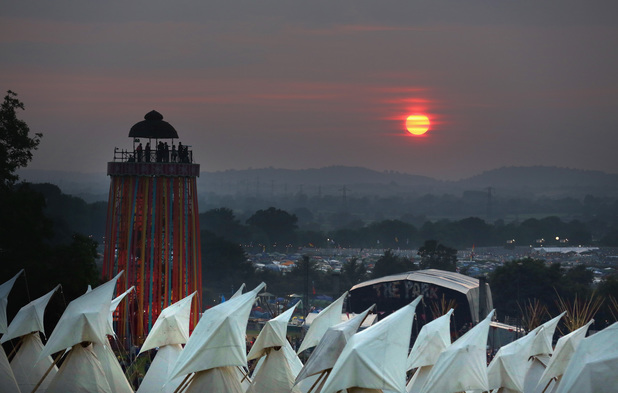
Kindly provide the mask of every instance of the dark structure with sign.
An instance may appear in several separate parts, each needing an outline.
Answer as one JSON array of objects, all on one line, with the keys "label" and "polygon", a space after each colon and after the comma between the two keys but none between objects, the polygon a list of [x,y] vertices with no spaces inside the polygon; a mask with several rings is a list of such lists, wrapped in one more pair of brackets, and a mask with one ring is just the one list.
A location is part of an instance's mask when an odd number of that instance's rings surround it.
[{"label": "dark structure with sign", "polygon": [[357,284],[350,291],[349,304],[352,312],[359,313],[375,303],[377,312],[383,317],[410,303],[419,295],[423,295],[423,300],[416,309],[415,331],[420,331],[420,327],[445,313],[451,307],[455,308],[452,326],[455,331],[465,330],[471,323],[475,324],[489,312],[493,307],[489,285],[484,283],[482,291],[478,279],[456,273],[432,269],[415,271],[380,278]]}]

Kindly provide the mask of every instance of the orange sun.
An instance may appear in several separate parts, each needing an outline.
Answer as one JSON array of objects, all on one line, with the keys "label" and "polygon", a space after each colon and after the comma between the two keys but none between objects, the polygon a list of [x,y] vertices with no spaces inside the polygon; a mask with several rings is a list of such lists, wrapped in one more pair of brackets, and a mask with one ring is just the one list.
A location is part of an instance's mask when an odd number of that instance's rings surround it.
[{"label": "orange sun", "polygon": [[430,124],[428,117],[424,115],[417,114],[415,115],[411,115],[407,117],[406,124],[406,128],[411,134],[416,135],[422,135],[428,131]]}]

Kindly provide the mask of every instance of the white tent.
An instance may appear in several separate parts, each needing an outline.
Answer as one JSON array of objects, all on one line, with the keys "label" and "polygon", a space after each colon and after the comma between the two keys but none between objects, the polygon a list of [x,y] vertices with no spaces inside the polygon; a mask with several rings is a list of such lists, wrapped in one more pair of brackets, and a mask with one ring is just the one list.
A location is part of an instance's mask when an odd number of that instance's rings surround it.
[{"label": "white tent", "polygon": [[116,336],[116,335],[113,328],[113,315],[121,301],[136,287],[132,286],[126,291],[112,300],[110,307],[110,310],[108,324],[108,330],[107,334],[108,334],[112,336]]},{"label": "white tent", "polygon": [[3,348],[0,347],[0,393],[19,393],[20,389],[14,375],[6,355]]},{"label": "white tent", "polygon": [[560,320],[565,314],[567,312],[563,312],[563,313],[539,326],[534,331],[540,331],[540,333],[536,335],[531,351],[532,351],[531,355],[537,356],[540,355],[551,355],[553,352],[553,337],[556,328]]},{"label": "white tent", "polygon": [[48,373],[37,390],[38,393],[45,392],[49,384],[56,374],[59,369],[55,366],[51,367],[53,363],[53,359],[49,356],[41,361],[37,361],[43,348],[43,344],[38,332],[35,332],[22,336],[19,348],[15,355],[11,360],[10,365],[21,392],[31,392],[47,372]]},{"label": "white tent", "polygon": [[293,387],[296,374],[292,371],[285,355],[285,347],[289,345],[286,337],[288,324],[296,307],[295,305],[285,312],[267,322],[257,338],[247,357],[248,360],[256,359],[260,358],[264,359],[255,375],[252,383],[248,390],[248,393],[270,392],[289,393],[293,391]]},{"label": "white tent", "polygon": [[375,306],[373,306],[349,320],[338,324],[329,328],[313,351],[306,363],[296,378],[297,385],[302,380],[313,375],[319,374],[333,368],[339,356],[345,347],[348,341],[358,330],[370,311]]},{"label": "white tent", "polygon": [[278,349],[272,348],[265,357],[261,358],[265,360],[261,364],[259,370],[255,376],[251,385],[246,393],[300,393],[299,387],[294,387],[295,376],[289,365],[284,350],[283,346]]},{"label": "white tent", "polygon": [[437,361],[439,354],[451,344],[450,327],[450,319],[454,310],[450,309],[446,314],[424,325],[420,331],[408,358],[407,365],[407,371],[414,368],[432,365]]},{"label": "white tent", "polygon": [[546,366],[550,360],[550,357],[553,352],[553,336],[557,325],[566,312],[561,313],[561,314],[538,327],[533,331],[538,333],[534,341],[531,351],[531,356],[525,378],[524,385],[524,391],[528,392],[534,390],[546,368]]},{"label": "white tent", "polygon": [[41,359],[59,351],[64,350],[82,342],[90,342],[102,344],[108,344],[106,333],[108,328],[108,319],[113,295],[117,280],[123,272],[120,272],[116,277],[70,302],[66,309],[62,315],[39,357]]},{"label": "white tent", "polygon": [[[85,347],[79,344],[72,347],[60,368],[56,376],[51,382],[47,389],[47,393],[77,393],[81,392],[98,393],[113,393],[107,381],[102,365],[92,351],[92,345]],[[106,328],[104,323],[101,328]]]},{"label": "white tent", "polygon": [[[25,392],[30,392],[38,383],[48,370],[53,362],[52,357],[47,357],[45,361],[37,362],[43,347],[39,332],[44,333],[44,328],[43,321],[45,309],[50,299],[54,293],[61,285],[57,285],[54,289],[43,296],[34,300],[20,309],[9,325],[7,333],[2,338],[0,344],[18,337],[21,337],[18,350],[10,363],[17,382],[21,390]],[[44,392],[57,371],[57,367],[53,366],[37,391]]]},{"label": "white tent", "polygon": [[[0,393],[8,392],[7,393],[19,392],[19,388],[5,352],[3,348],[0,345]],[[22,269],[14,276],[9,280],[1,285],[0,286],[0,333],[4,334],[7,333],[8,324],[6,310],[8,303],[8,296],[16,280],[24,270]]]},{"label": "white tent", "polygon": [[106,345],[95,343],[92,346],[93,351],[98,360],[99,360],[112,393],[133,393],[132,387],[128,381],[120,365],[116,356],[109,345],[109,340]]},{"label": "white tent", "polygon": [[141,348],[140,354],[146,351],[154,348],[172,344],[183,344],[187,342],[189,338],[189,333],[191,306],[192,300],[197,292],[195,292],[162,310]]},{"label": "white tent", "polygon": [[407,360],[407,371],[418,368],[406,386],[407,392],[417,392],[421,389],[433,366],[439,357],[440,353],[447,348],[451,344],[450,331],[450,322],[451,316],[454,310],[450,309],[446,314],[424,325],[421,329]]},{"label": "white tent", "polygon": [[328,328],[341,322],[340,321],[344,301],[348,293],[346,291],[341,297],[336,300],[327,307],[321,311],[313,321],[306,334],[300,347],[298,348],[297,353],[300,353],[305,350],[317,345]]},{"label": "white tent", "polygon": [[474,327],[443,351],[432,368],[421,390],[424,393],[444,393],[459,392],[469,390],[488,390],[488,385],[486,359],[486,346],[490,322],[494,314],[493,309],[486,318]]},{"label": "white tent", "polygon": [[[362,329],[367,328],[377,322],[378,314],[368,314],[360,328]],[[309,313],[306,317],[303,324],[304,327],[309,328],[313,322],[320,314],[313,313]],[[340,320],[338,323],[345,322],[355,318],[358,314],[351,312],[342,312]],[[300,306],[301,301],[297,302]]]},{"label": "white tent", "polygon": [[23,269],[10,279],[4,283],[0,285],[0,334],[7,334],[8,323],[6,311],[8,303],[8,297],[12,289],[14,284],[17,279],[24,271]]},{"label": "white tent", "polygon": [[533,345],[538,335],[542,334],[543,330],[542,326],[540,330],[535,330],[523,337],[500,348],[487,368],[487,372],[489,389],[494,389],[505,388],[511,391],[524,392],[524,382],[528,365],[528,360],[531,355]]},{"label": "white tent", "polygon": [[202,393],[206,392],[219,393],[245,393],[240,384],[237,377],[236,368],[229,366],[224,367],[217,367],[198,372],[190,380],[187,390],[183,391],[183,393]]},{"label": "white tent", "polygon": [[267,349],[274,347],[283,347],[287,341],[287,328],[289,321],[295,310],[296,306],[294,306],[274,318],[266,322],[259,334],[247,357],[247,360],[257,359],[267,354]]},{"label": "white tent", "polygon": [[[289,342],[286,342],[282,348],[283,349],[283,353],[294,376],[297,376],[300,371],[302,370],[303,366],[302,362]],[[254,377],[258,374],[259,370],[265,359],[265,357],[261,357],[258,361],[256,366],[254,367],[253,372],[251,376]]]},{"label": "white tent", "polygon": [[585,393],[608,392],[616,391],[618,384],[618,321],[612,325],[582,340],[571,359],[558,386],[557,393]]},{"label": "white tent", "polygon": [[95,355],[93,345],[82,347],[84,342],[105,346],[109,345],[106,333],[109,327],[108,320],[113,295],[120,272],[116,277],[81,296],[69,303],[41,353],[38,362],[54,353],[71,348],[60,369],[49,385],[48,392],[78,392],[82,391],[105,392],[109,391],[113,392],[118,385],[110,386],[108,380],[118,380],[120,376],[116,374],[106,375],[105,370],[112,370],[118,362],[112,352],[113,363],[108,355],[98,349],[100,358]]},{"label": "white tent", "polygon": [[242,295],[243,291],[244,290],[246,286],[245,283],[243,283],[238,290],[234,293],[230,299],[230,300],[239,296]]},{"label": "white tent", "polygon": [[180,377],[168,382],[168,377],[182,350],[181,344],[186,343],[189,338],[189,332],[191,305],[192,300],[197,292],[195,292],[162,310],[154,325],[141,348],[140,354],[148,350],[159,347],[156,355],[139,387],[138,392],[160,392],[173,393],[180,384],[183,378]]},{"label": "white tent", "polygon": [[56,287],[45,295],[32,301],[20,309],[11,322],[7,329],[7,333],[2,336],[0,343],[4,343],[12,339],[34,332],[40,332],[45,334],[44,327],[44,315],[45,309],[51,297],[60,286],[59,284]]},{"label": "white tent", "polygon": [[[196,372],[207,370],[218,367],[235,366],[246,366],[247,361],[246,354],[246,344],[245,335],[249,315],[257,294],[265,287],[264,282],[253,290],[228,301],[206,310],[189,339],[184,349],[181,353],[171,374],[170,379]],[[194,380],[199,381],[202,377],[196,376]]]},{"label": "white tent", "polygon": [[169,381],[169,375],[182,350],[182,345],[178,344],[169,344],[159,348],[136,393],[144,393],[157,392],[172,393],[176,390],[184,378],[180,377]]},{"label": "white tent", "polygon": [[[93,343],[93,351],[100,362],[104,372],[112,393],[133,393],[133,389],[126,377],[118,360],[110,346],[109,339],[107,339],[104,345],[97,343]],[[111,301],[108,317],[107,334],[115,337],[116,335],[113,329],[113,314],[120,303],[134,288],[134,285]]]},{"label": "white tent", "polygon": [[[554,390],[553,388],[545,390],[553,379],[559,379],[563,374],[570,360],[578,346],[585,337],[589,327],[595,320],[590,320],[587,324],[580,328],[559,339],[554,350],[554,352],[547,366],[536,387],[535,392],[541,392],[544,390],[548,393]],[[553,382],[552,386],[557,386],[557,384]]]},{"label": "white tent", "polygon": [[415,309],[423,296],[419,296],[411,303],[395,312],[376,324],[354,335],[350,338],[322,388],[320,393],[334,393],[340,390],[350,388],[379,389],[386,389],[401,392],[405,391],[406,375],[406,363]]}]

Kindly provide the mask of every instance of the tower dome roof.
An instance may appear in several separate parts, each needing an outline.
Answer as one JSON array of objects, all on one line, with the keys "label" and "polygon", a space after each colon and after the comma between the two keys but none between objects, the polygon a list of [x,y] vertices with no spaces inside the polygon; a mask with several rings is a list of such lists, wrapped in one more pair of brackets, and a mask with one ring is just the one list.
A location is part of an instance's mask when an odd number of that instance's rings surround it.
[{"label": "tower dome roof", "polygon": [[129,137],[135,138],[140,137],[144,138],[167,139],[178,138],[177,132],[172,125],[165,121],[163,121],[163,117],[159,112],[152,110],[144,116],[145,120],[139,122],[132,126],[129,133]]}]

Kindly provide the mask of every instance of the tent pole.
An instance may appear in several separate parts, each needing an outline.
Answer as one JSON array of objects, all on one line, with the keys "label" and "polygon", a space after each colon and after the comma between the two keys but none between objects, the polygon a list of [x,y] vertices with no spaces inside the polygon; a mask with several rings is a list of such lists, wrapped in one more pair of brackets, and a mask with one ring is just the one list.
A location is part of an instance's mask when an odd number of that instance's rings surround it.
[{"label": "tent pole", "polygon": [[14,346],[12,350],[7,357],[7,358],[9,361],[9,363],[12,359],[10,358],[15,354],[22,344],[24,339],[24,336],[21,336],[19,341],[18,341],[17,345]]},{"label": "tent pole", "polygon": [[359,326],[359,330],[360,328],[369,315],[370,312],[374,309],[376,305],[374,304],[373,304],[370,309],[369,313],[367,313],[361,322]]},{"label": "tent pole", "polygon": [[553,380],[558,380],[556,379],[558,378],[554,377],[550,379],[544,389],[543,389],[542,393],[546,393],[544,392],[546,391]]},{"label": "tent pole", "polygon": [[320,391],[324,386],[328,377],[329,377],[332,370],[333,369],[328,369],[327,371],[326,369],[326,374],[324,379],[322,381],[319,386]]},{"label": "tent pole", "polygon": [[174,392],[175,393],[179,393],[183,391],[188,385],[190,381],[189,378],[193,376],[195,374],[187,374],[187,375],[183,380],[179,386],[178,386]]},{"label": "tent pole", "polygon": [[322,371],[320,375],[312,385],[308,391],[307,392],[307,393],[311,393],[314,388],[318,383],[323,378],[326,373],[326,371]]},{"label": "tent pole", "polygon": [[250,380],[249,374],[244,371],[242,367],[238,366],[236,366],[238,369],[243,375],[243,377],[240,382],[242,385],[242,382],[246,379],[250,382],[248,383],[252,383],[251,378]]},{"label": "tent pole", "polygon": [[41,378],[34,388],[31,392],[32,393],[36,392],[36,391],[40,386],[44,380],[46,378],[53,368],[58,362],[61,359],[65,352],[61,352],[52,363],[45,373]]},{"label": "tent pole", "polygon": [[256,367],[259,360],[259,358],[257,359],[255,359],[254,363],[249,367],[247,375],[251,375]]}]

